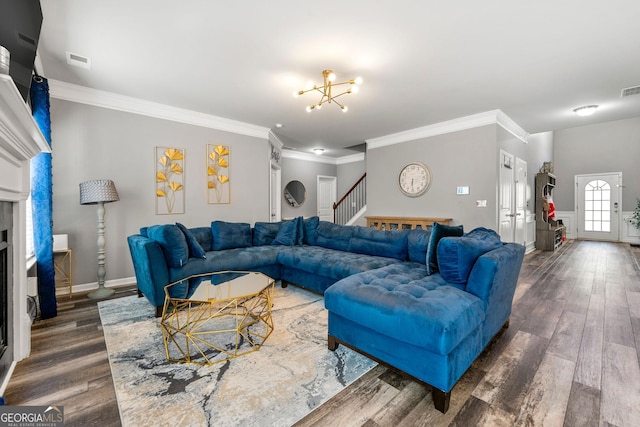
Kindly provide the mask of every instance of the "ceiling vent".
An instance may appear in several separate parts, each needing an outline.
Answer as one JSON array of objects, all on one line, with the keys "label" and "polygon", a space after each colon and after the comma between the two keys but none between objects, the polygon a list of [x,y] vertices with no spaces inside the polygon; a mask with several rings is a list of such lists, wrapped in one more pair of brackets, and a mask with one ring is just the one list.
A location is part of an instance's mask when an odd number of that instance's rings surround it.
[{"label": "ceiling vent", "polygon": [[621,97],[626,97],[628,96],[640,94],[640,85],[636,85],[638,86],[629,87],[629,88],[622,89],[621,93]]},{"label": "ceiling vent", "polygon": [[67,64],[78,67],[87,69],[91,69],[91,62],[90,58],[77,54],[67,51],[66,56]]}]

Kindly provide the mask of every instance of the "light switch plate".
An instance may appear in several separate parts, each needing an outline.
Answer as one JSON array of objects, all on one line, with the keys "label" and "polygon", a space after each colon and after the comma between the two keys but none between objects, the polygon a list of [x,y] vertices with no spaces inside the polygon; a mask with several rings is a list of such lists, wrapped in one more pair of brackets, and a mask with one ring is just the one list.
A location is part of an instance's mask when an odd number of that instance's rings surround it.
[{"label": "light switch plate", "polygon": [[457,189],[457,195],[468,195],[469,193],[469,186],[458,186]]}]

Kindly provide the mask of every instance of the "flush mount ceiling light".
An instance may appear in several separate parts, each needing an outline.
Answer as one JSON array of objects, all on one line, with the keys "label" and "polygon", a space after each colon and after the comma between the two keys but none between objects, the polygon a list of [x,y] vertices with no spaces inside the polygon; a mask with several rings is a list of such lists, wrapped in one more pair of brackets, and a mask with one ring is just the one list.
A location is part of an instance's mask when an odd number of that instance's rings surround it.
[{"label": "flush mount ceiling light", "polygon": [[[322,95],[319,101],[306,107],[306,111],[310,112],[317,108],[320,109],[324,103],[330,103],[334,102],[344,113],[348,110],[347,106],[337,101],[336,98],[346,94],[356,93],[359,89],[358,85],[362,84],[362,78],[358,77],[354,79],[342,82],[335,83],[336,77],[335,73],[331,70],[322,70],[323,81],[323,85],[319,86],[312,83],[308,85],[307,89],[294,92],[294,97],[296,97],[312,91],[316,91]],[[343,85],[349,85],[347,89],[343,92],[336,94],[333,93],[333,87]]]},{"label": "flush mount ceiling light", "polygon": [[325,150],[321,148],[317,148],[313,149],[313,151],[316,155],[320,155],[324,153]]},{"label": "flush mount ceiling light", "polygon": [[579,107],[572,110],[579,116],[589,116],[593,114],[598,108],[598,105],[589,105],[585,106]]}]

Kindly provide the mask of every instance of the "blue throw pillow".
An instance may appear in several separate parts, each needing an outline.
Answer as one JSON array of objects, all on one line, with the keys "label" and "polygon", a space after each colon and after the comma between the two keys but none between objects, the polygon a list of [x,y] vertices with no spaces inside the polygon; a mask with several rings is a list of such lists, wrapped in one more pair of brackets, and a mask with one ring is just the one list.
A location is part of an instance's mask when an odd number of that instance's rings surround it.
[{"label": "blue throw pillow", "polygon": [[252,236],[250,224],[246,223],[233,223],[221,221],[213,221],[211,224],[212,235],[213,239],[213,251],[228,249],[247,247],[252,246]]},{"label": "blue throw pillow", "polygon": [[426,261],[427,273],[430,275],[438,272],[437,251],[438,242],[444,237],[453,236],[463,236],[463,226],[448,226],[435,222],[431,230],[431,234],[427,248],[426,257]]},{"label": "blue throw pillow", "polygon": [[189,253],[189,257],[206,259],[206,255],[204,250],[192,232],[181,223],[176,223],[176,225],[183,233],[186,239]]},{"label": "blue throw pillow", "polygon": [[454,283],[463,284],[467,282],[469,275],[478,258],[485,253],[502,246],[502,243],[498,234],[494,231],[486,228],[480,227],[460,237],[446,237],[440,240],[437,251],[438,253],[438,263],[440,273],[445,280],[450,283]]},{"label": "blue throw pillow", "polygon": [[295,244],[298,245],[302,245],[304,242],[304,220],[302,216],[300,216],[296,218],[297,224],[297,229],[296,240]]},{"label": "blue throw pillow", "polygon": [[212,250],[212,232],[210,226],[203,226],[199,227],[188,228],[189,230],[196,240],[201,246],[205,253]]},{"label": "blue throw pillow", "polygon": [[253,230],[253,246],[271,245],[273,241],[276,237],[281,226],[281,222],[255,222]]},{"label": "blue throw pillow", "polygon": [[292,246],[296,244],[296,235],[298,228],[298,223],[295,219],[290,221],[283,221],[281,225],[277,235],[271,244],[274,245],[279,245]]},{"label": "blue throw pillow", "polygon": [[409,231],[408,238],[408,257],[409,261],[416,262],[423,264],[426,264],[426,254],[431,234],[430,230],[418,229],[413,229]]},{"label": "blue throw pillow", "polygon": [[170,224],[164,225],[155,225],[147,228],[147,233],[149,238],[158,242],[164,254],[168,265],[173,268],[179,268],[187,264],[189,256],[189,251],[187,242],[184,234],[176,225]]},{"label": "blue throw pillow", "polygon": [[303,243],[313,245],[315,242],[317,228],[319,224],[319,216],[314,216],[303,220],[303,226],[304,232],[303,239]]}]

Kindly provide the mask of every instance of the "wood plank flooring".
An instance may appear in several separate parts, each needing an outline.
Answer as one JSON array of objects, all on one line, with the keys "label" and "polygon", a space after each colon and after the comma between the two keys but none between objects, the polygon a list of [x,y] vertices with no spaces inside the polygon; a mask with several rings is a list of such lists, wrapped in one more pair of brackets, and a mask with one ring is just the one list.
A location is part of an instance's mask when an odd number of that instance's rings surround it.
[{"label": "wood plank flooring", "polygon": [[[383,366],[378,366],[296,424],[300,426],[472,426],[639,426],[640,419],[640,249],[619,243],[570,241],[555,253],[537,251],[525,257],[516,294],[509,328],[485,351],[453,389],[450,408],[446,415],[434,410],[431,394],[424,386]],[[97,306],[84,293],[71,298],[59,297],[59,317],[34,323],[31,357],[18,364],[4,396],[9,405],[64,404],[66,426],[119,426],[120,422]],[[115,297],[135,294],[135,288],[121,288]]]}]

